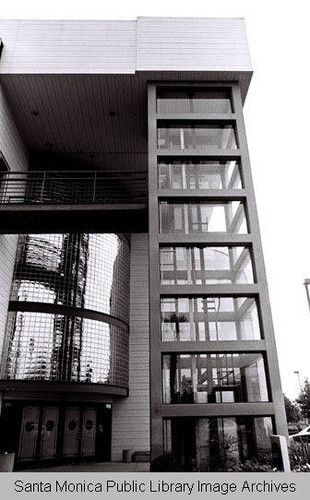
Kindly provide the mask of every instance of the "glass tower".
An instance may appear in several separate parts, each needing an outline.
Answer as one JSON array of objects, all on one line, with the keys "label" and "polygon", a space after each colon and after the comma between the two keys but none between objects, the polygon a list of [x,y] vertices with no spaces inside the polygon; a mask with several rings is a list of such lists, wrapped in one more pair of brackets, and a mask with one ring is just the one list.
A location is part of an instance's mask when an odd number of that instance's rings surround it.
[{"label": "glass tower", "polygon": [[269,436],[276,428],[273,406],[280,396],[272,387],[277,375],[270,370],[274,353],[272,328],[265,282],[253,189],[243,122],[241,99],[238,84],[161,84],[149,85],[149,209],[150,231],[150,286],[153,293],[151,300],[151,406],[152,452],[154,458],[164,454],[173,456],[182,470],[216,471],[225,469],[232,461],[255,457],[261,459],[270,452]]}]

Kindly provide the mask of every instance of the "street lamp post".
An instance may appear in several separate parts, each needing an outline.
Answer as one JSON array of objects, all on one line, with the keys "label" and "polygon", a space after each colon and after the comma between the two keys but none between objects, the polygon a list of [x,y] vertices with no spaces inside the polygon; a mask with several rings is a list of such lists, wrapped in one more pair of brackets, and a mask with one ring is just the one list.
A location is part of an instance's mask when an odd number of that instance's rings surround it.
[{"label": "street lamp post", "polygon": [[310,311],[310,295],[309,291],[310,279],[305,279],[303,284],[304,284],[306,290],[307,300],[309,309]]},{"label": "street lamp post", "polygon": [[300,376],[299,371],[295,371],[293,372],[297,375],[299,387],[299,391],[301,392],[301,391]]}]

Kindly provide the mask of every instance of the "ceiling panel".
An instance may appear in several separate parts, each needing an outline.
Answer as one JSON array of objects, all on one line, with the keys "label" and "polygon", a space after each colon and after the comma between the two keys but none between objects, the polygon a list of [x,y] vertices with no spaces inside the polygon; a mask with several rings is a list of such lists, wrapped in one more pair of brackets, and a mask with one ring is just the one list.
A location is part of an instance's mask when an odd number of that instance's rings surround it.
[{"label": "ceiling panel", "polygon": [[171,72],[143,72],[133,75],[124,75],[46,74],[12,74],[0,75],[0,82],[9,101],[15,121],[25,144],[31,154],[31,158],[37,158],[36,154],[41,153],[40,161],[44,162],[48,156],[53,164],[57,163],[65,169],[68,162],[75,162],[85,168],[109,169],[113,168],[143,170],[147,170],[147,82],[152,81],[216,81],[220,78],[227,81],[235,81],[239,76],[241,88],[246,88],[251,77],[248,72],[243,74],[194,72],[177,73]]}]

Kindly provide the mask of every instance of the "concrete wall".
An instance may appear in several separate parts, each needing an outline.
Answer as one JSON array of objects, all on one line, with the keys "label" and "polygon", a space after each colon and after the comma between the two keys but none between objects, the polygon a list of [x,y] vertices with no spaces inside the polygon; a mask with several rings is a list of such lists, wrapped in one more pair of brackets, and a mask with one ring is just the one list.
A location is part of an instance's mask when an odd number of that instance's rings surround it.
[{"label": "concrete wall", "polygon": [[131,256],[130,315],[129,384],[129,397],[115,402],[113,406],[112,431],[112,461],[122,461],[122,449],[129,449],[136,451],[149,451],[150,447],[149,394],[149,296],[148,273],[148,234],[132,234],[131,243]]},{"label": "concrete wall", "polygon": [[[27,152],[15,124],[6,99],[0,85],[0,150],[9,166],[11,171],[23,170],[27,170],[28,166],[28,161]],[[8,305],[11,282],[14,264],[17,241],[17,235],[0,235],[0,355],[1,355],[5,330]]]}]

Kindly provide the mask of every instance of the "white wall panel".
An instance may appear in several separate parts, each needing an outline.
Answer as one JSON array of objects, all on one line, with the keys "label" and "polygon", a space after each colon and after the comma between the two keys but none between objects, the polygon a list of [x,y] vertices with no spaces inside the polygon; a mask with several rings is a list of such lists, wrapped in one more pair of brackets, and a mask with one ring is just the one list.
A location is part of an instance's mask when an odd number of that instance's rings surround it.
[{"label": "white wall panel", "polygon": [[136,52],[136,21],[63,21],[1,20],[0,25],[0,36],[3,41],[4,47],[1,59],[0,72],[5,73],[130,73],[135,72]]},{"label": "white wall panel", "polygon": [[[17,129],[12,116],[6,98],[0,85],[0,150],[9,166],[11,171],[23,170],[27,170],[28,166],[28,158],[26,149]],[[17,235],[0,235],[0,356],[1,354],[6,322],[9,296],[16,251],[17,239]]]},{"label": "white wall panel", "polygon": [[8,103],[2,88],[0,84],[0,150],[4,156],[9,166],[11,171],[23,170],[27,170],[28,166],[28,158],[27,151],[21,138],[18,130],[16,126]]},{"label": "white wall panel", "polygon": [[130,327],[129,372],[129,397],[114,402],[113,407],[112,430],[112,461],[122,461],[122,449],[129,449],[133,451],[149,451],[150,447],[149,402],[149,307],[148,264],[148,234],[131,234],[131,274],[130,297]]},{"label": "white wall panel", "polygon": [[12,21],[4,20],[0,21],[0,36],[5,44],[1,58],[0,73],[28,73],[131,74],[136,71],[200,71],[252,71],[243,19],[201,18],[142,18],[135,21],[34,21],[28,20]]},{"label": "white wall panel", "polygon": [[138,54],[137,69],[142,71],[152,70],[169,71],[173,70],[212,71],[251,71],[251,65],[244,23],[243,19],[215,18],[139,18],[137,22],[137,32]]}]

